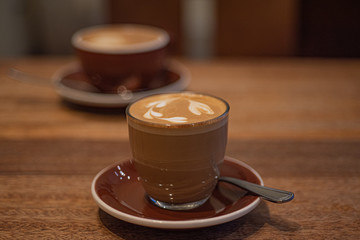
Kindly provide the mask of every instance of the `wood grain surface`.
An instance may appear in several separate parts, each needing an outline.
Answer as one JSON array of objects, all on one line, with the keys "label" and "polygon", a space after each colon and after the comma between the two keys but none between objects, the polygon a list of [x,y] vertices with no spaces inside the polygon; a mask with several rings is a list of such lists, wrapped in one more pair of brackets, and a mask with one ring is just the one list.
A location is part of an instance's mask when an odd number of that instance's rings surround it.
[{"label": "wood grain surface", "polygon": [[58,68],[74,59],[70,57],[43,57],[0,60],[0,239],[246,239],[357,239],[360,234],[360,60],[352,59],[217,59],[201,62],[179,59],[191,72],[192,78],[189,90],[215,94],[228,100],[231,106],[227,155],[246,162],[258,171],[263,178],[266,185],[290,190],[295,193],[295,199],[290,203],[279,205],[263,201],[257,208],[247,215],[231,222],[208,228],[176,231],[147,228],[120,221],[100,210],[92,199],[90,189],[91,182],[96,173],[108,165],[131,157],[123,109],[108,110],[85,108],[66,103],[55,93],[54,89],[15,82],[7,77],[8,68],[15,67],[36,75],[49,78]]}]

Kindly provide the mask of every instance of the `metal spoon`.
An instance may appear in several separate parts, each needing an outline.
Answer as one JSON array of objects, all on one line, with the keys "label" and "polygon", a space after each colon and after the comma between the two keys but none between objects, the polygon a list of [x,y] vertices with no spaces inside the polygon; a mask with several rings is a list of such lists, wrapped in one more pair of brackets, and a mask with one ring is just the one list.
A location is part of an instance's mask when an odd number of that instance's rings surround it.
[{"label": "metal spoon", "polygon": [[8,72],[8,76],[11,78],[20,82],[25,83],[33,84],[41,86],[52,87],[52,82],[47,78],[35,76],[24,72],[14,68],[10,68]]},{"label": "metal spoon", "polygon": [[[54,83],[50,79],[33,75],[14,68],[10,68],[12,69],[9,69],[8,76],[13,79],[23,83],[26,83],[41,86],[49,87],[53,88],[54,87]],[[64,84],[78,90],[86,90],[90,92],[101,92],[96,88],[92,85],[88,83],[83,81],[79,81],[68,78],[62,78],[63,84]]]},{"label": "metal spoon", "polygon": [[[41,86],[58,88],[57,84],[53,83],[50,79],[42,77],[36,76],[30,74],[14,68],[10,68],[8,72],[8,76],[13,79],[23,83],[26,83]],[[98,88],[91,84],[84,81],[77,80],[69,78],[61,78],[61,85],[65,86],[72,89],[78,90],[82,92],[89,93],[102,93]],[[117,95],[121,98],[127,101],[133,97],[133,92],[121,84],[117,89]],[[106,94],[102,95],[106,97]]]},{"label": "metal spoon", "polygon": [[236,178],[228,177],[220,177],[219,180],[220,181],[226,182],[235,185],[244,189],[263,198],[263,199],[276,203],[283,203],[291,201],[294,197],[294,193],[287,191],[271,188],[252,183],[242,180]]}]

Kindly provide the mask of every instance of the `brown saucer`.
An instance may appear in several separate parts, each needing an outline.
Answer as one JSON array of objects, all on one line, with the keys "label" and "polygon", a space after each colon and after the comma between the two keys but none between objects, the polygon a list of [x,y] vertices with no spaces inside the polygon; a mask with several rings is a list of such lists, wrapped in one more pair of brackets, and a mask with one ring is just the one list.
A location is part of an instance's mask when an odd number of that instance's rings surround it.
[{"label": "brown saucer", "polygon": [[190,81],[190,75],[187,69],[181,64],[175,61],[171,61],[166,69],[163,70],[160,74],[145,85],[137,85],[138,79],[129,78],[125,85],[117,88],[117,91],[112,93],[104,93],[91,84],[87,76],[81,69],[79,63],[75,62],[69,64],[57,70],[52,77],[53,84],[58,94],[65,99],[76,104],[94,107],[108,107],[112,108],[117,107],[124,107],[130,103],[149,95],[185,90]]},{"label": "brown saucer", "polygon": [[[158,228],[183,229],[205,227],[224,223],[240,217],[248,213],[256,207],[260,201],[259,197],[248,195],[246,191],[232,185],[226,183],[220,182],[209,200],[199,208],[188,211],[172,211],[159,208],[151,204],[145,196],[145,192],[138,178],[138,176],[131,162],[128,161],[112,165],[99,172],[92,182],[92,194],[98,206],[106,212],[115,217],[122,220],[139,225]],[[238,160],[226,156],[220,175],[238,178],[254,183],[263,185],[263,182],[259,174],[249,166]]]},{"label": "brown saucer", "polygon": [[90,80],[88,76],[79,68],[74,71],[67,74],[60,80],[63,85],[80,91],[108,94],[119,94],[117,92],[125,89],[134,93],[136,92],[153,90],[154,89],[161,88],[178,81],[180,77],[178,73],[171,71],[168,69],[164,69],[155,77],[149,81],[145,83],[141,84],[141,79],[138,77],[131,77],[124,79],[120,89],[118,87],[114,87],[106,92],[103,92],[93,85]]}]

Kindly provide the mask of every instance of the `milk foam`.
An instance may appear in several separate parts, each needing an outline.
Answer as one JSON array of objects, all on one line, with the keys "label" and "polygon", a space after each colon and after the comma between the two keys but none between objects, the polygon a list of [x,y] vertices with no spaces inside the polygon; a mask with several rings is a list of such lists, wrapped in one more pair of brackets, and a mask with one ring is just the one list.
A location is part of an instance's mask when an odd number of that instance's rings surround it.
[{"label": "milk foam", "polygon": [[131,53],[139,51],[139,52],[156,49],[165,46],[169,40],[168,34],[164,30],[153,27],[140,25],[106,25],[104,26],[97,26],[81,30],[74,35],[72,41],[74,46],[81,49],[90,51],[109,52]]},{"label": "milk foam", "polygon": [[129,111],[130,115],[137,119],[151,123],[170,124],[190,124],[202,122],[217,118],[226,112],[228,108],[227,104],[217,98],[205,95],[190,93],[174,93],[172,94],[165,94],[152,96],[141,100],[131,105]]}]

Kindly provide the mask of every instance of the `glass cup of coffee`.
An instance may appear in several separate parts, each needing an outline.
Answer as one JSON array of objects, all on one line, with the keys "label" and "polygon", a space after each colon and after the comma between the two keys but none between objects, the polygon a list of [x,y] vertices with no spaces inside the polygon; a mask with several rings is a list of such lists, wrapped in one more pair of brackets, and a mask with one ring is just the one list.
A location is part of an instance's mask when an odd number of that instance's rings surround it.
[{"label": "glass cup of coffee", "polygon": [[216,186],[219,176],[219,168],[223,161],[227,142],[227,135],[229,108],[228,103],[220,98],[208,95],[188,92],[178,92],[148,96],[129,105],[126,110],[130,143],[133,157],[132,161],[138,173],[149,200],[156,205],[162,208],[172,210],[188,210],[200,206],[208,200]]},{"label": "glass cup of coffee", "polygon": [[82,68],[88,77],[89,82],[105,93],[116,93],[119,89],[123,90],[124,85],[134,88],[141,88],[144,86],[164,68],[166,57],[166,48],[169,42],[169,36],[167,32],[162,29],[151,26],[132,24],[115,24],[111,25],[99,25],[79,30],[72,36],[72,44],[80,61]]}]

